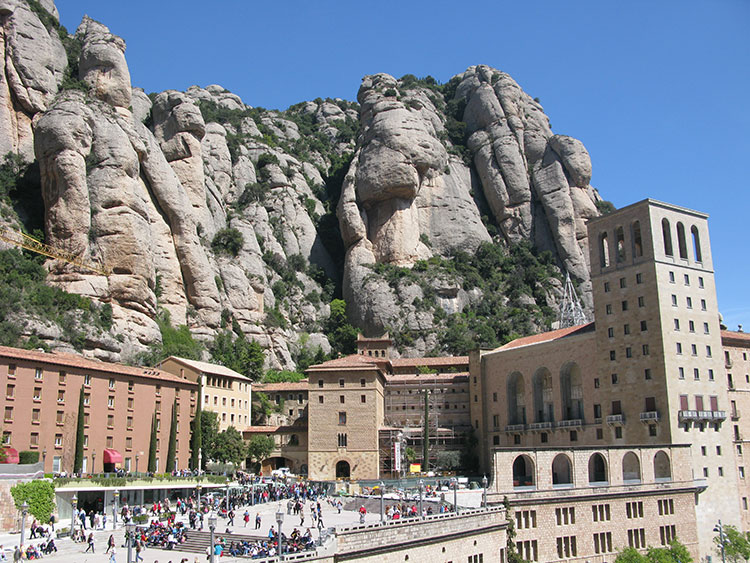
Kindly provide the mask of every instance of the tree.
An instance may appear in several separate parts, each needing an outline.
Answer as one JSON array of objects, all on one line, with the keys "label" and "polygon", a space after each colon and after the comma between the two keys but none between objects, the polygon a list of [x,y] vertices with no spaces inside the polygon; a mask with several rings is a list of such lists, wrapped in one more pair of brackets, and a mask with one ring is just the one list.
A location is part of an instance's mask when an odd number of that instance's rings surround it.
[{"label": "tree", "polygon": [[341,354],[353,354],[356,350],[356,344],[358,331],[348,321],[346,313],[346,301],[339,299],[334,299],[330,305],[330,314],[325,323],[325,331],[332,348],[331,356],[334,357]]},{"label": "tree", "polygon": [[247,448],[239,431],[231,426],[224,431],[218,434],[215,441],[214,452],[213,458],[217,461],[224,463],[231,463],[236,467],[240,466],[246,456]]},{"label": "tree", "polygon": [[77,419],[76,436],[74,455],[74,463],[73,472],[78,473],[82,470],[84,449],[84,435],[85,431],[84,424],[85,420],[84,413],[84,387],[82,386],[79,392],[79,399]]},{"label": "tree", "polygon": [[[745,561],[750,558],[750,542],[747,535],[742,533],[734,525],[723,525],[724,543],[725,553],[727,560],[732,562]],[[717,546],[717,553],[721,556],[721,540],[718,533],[714,538],[714,542]]]},{"label": "tree", "polygon": [[298,382],[305,378],[304,374],[295,371],[285,370],[268,370],[262,379],[263,383]]},{"label": "tree", "polygon": [[215,454],[216,440],[219,433],[219,422],[217,413],[210,411],[202,411],[200,423],[201,429],[202,448],[203,454],[202,458],[203,468],[204,468],[209,459],[215,459]]},{"label": "tree", "polygon": [[202,445],[201,423],[202,413],[200,405],[200,397],[202,397],[202,386],[199,384],[198,402],[193,420],[191,422],[191,455],[190,466],[192,470],[200,469],[200,465]]},{"label": "tree", "polygon": [[268,436],[256,435],[251,438],[247,447],[247,456],[252,461],[256,463],[261,463],[264,459],[268,458],[275,448],[275,442],[272,436]]},{"label": "tree", "polygon": [[157,424],[156,413],[152,414],[151,432],[150,437],[147,468],[148,472],[152,473],[156,472],[157,468],[156,464],[157,446]]},{"label": "tree", "polygon": [[624,549],[619,552],[614,563],[692,563],[693,560],[686,547],[677,540],[673,540],[668,548],[659,548],[649,547],[646,554],[644,555],[634,548],[630,547]]},{"label": "tree", "polygon": [[438,451],[436,455],[437,464],[440,469],[451,471],[457,469],[460,465],[460,459],[461,455],[459,451],[451,450],[445,450],[441,451]]},{"label": "tree", "polygon": [[218,334],[211,345],[211,356],[214,361],[247,377],[254,381],[259,380],[263,374],[264,355],[259,344],[253,340],[248,341],[244,335],[240,333],[234,338],[232,331],[225,331]]},{"label": "tree", "polygon": [[225,253],[236,257],[244,244],[244,238],[241,232],[235,228],[224,228],[217,232],[212,241],[211,246],[216,253]]},{"label": "tree", "polygon": [[411,447],[407,447],[404,452],[404,455],[409,463],[413,463],[416,458],[416,454],[415,450]]},{"label": "tree", "polygon": [[175,401],[172,407],[172,415],[170,424],[170,428],[166,466],[165,468],[168,473],[175,469],[175,465],[177,437],[177,406]]},{"label": "tree", "polygon": [[505,509],[506,519],[508,523],[506,534],[506,550],[508,563],[523,563],[524,561],[520,555],[518,554],[515,539],[516,535],[515,526],[515,521],[513,517],[513,512],[510,506],[510,501],[506,495],[503,500],[503,504]]},{"label": "tree", "polygon": [[20,508],[24,501],[29,505],[29,511],[35,518],[41,522],[47,522],[55,507],[55,497],[54,486],[49,480],[34,480],[24,483],[19,483],[10,489],[16,508]]}]

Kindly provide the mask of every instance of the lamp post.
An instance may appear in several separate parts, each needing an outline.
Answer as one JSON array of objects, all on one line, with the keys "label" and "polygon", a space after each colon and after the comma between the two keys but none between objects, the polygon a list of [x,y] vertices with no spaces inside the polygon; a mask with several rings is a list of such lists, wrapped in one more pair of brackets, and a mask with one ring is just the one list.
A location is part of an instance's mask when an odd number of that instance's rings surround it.
[{"label": "lamp post", "polygon": [[135,524],[132,520],[125,524],[127,536],[127,563],[132,563],[132,548],[134,536]]},{"label": "lamp post", "polygon": [[229,504],[229,488],[230,480],[228,476],[226,480],[225,498],[225,502],[227,513],[228,513],[230,509]]},{"label": "lamp post", "polygon": [[487,509],[487,490],[488,480],[486,475],[484,475],[482,479],[483,493],[482,502],[483,508]]},{"label": "lamp post", "polygon": [[420,519],[424,517],[423,508],[423,492],[424,482],[421,478],[418,483],[419,491],[419,503]]},{"label": "lamp post", "polygon": [[21,550],[23,549],[25,531],[26,519],[28,512],[29,504],[25,501],[21,504],[22,520],[20,539],[19,545]]},{"label": "lamp post", "polygon": [[135,456],[135,464],[136,469],[135,471],[137,475],[138,473],[138,467],[139,457],[139,453],[136,453]]},{"label": "lamp post", "polygon": [[196,487],[197,495],[197,508],[199,512],[201,508],[201,493],[202,487],[199,483]]},{"label": "lamp post", "polygon": [[384,505],[384,489],[385,485],[382,479],[379,483],[380,501],[380,518],[381,524],[385,522]]},{"label": "lamp post", "polygon": [[215,540],[214,535],[217,521],[217,517],[213,511],[208,518],[208,522],[210,533],[210,563],[214,563],[215,547]]},{"label": "lamp post", "polygon": [[255,504],[255,492],[254,494],[255,485],[254,480],[251,484],[251,506],[254,506]]},{"label": "lamp post", "polygon": [[119,495],[120,493],[118,489],[115,489],[113,493],[112,507],[113,513],[113,530],[117,529],[117,517],[118,507]]},{"label": "lamp post", "polygon": [[457,490],[458,482],[457,478],[453,477],[452,479],[451,477],[451,484],[453,488],[454,498],[454,511],[457,515],[459,511],[457,503]]},{"label": "lamp post", "polygon": [[279,503],[277,511],[275,515],[278,527],[277,531],[278,537],[278,545],[279,557],[280,561],[283,560],[282,532],[282,527],[284,519],[284,513],[281,506],[281,503]]},{"label": "lamp post", "polygon": [[95,464],[96,452],[92,452],[92,461],[91,474],[95,474]]},{"label": "lamp post", "polygon": [[722,559],[722,563],[726,563],[725,548],[725,537],[721,520],[719,520],[718,525],[714,527],[713,531],[719,533],[720,537],[720,543]]},{"label": "lamp post", "polygon": [[46,462],[47,450],[45,446],[42,452],[43,468],[44,471],[46,471]]},{"label": "lamp post", "polygon": [[74,493],[71,500],[72,511],[71,522],[70,532],[72,537],[75,526],[75,522],[77,515],[77,503],[78,499],[75,493]]}]

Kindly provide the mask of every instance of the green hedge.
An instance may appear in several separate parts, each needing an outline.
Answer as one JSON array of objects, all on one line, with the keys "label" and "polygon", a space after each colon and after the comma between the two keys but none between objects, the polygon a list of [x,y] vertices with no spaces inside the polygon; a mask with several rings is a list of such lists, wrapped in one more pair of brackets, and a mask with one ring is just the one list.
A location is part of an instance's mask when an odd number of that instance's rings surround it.
[{"label": "green hedge", "polygon": [[39,451],[20,451],[19,454],[19,464],[31,464],[38,463],[39,459]]}]

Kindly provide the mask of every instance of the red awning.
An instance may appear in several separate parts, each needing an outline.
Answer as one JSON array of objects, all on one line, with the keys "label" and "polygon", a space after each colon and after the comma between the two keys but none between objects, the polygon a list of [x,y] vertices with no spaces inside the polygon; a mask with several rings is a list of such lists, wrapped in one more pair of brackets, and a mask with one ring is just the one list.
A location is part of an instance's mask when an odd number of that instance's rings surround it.
[{"label": "red awning", "polygon": [[123,463],[123,459],[121,454],[117,450],[113,449],[104,449],[104,459],[103,464],[119,464]]},{"label": "red awning", "polygon": [[5,455],[5,459],[0,463],[11,464],[19,464],[19,454],[17,450],[13,448],[9,447],[4,447],[3,451]]}]

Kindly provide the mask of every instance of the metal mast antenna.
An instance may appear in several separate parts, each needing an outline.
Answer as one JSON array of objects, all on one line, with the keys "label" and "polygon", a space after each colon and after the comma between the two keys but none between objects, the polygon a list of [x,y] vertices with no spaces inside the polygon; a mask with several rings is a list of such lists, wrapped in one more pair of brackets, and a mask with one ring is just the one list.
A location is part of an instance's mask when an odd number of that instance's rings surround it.
[{"label": "metal mast antenna", "polygon": [[580,325],[589,321],[573,285],[568,272],[566,272],[566,277],[564,286],[563,297],[559,311],[559,328],[565,328]]}]

